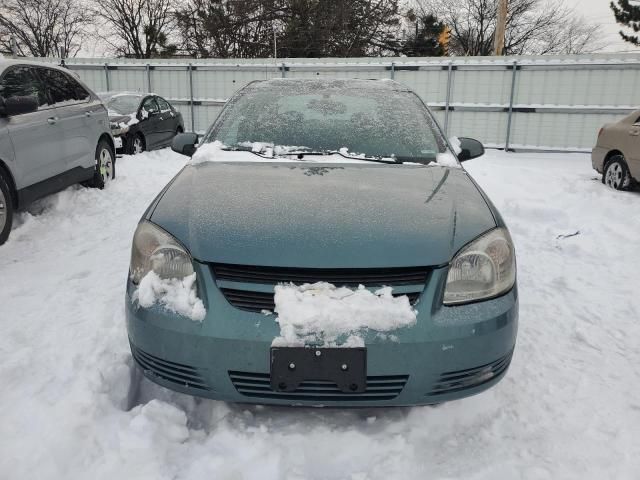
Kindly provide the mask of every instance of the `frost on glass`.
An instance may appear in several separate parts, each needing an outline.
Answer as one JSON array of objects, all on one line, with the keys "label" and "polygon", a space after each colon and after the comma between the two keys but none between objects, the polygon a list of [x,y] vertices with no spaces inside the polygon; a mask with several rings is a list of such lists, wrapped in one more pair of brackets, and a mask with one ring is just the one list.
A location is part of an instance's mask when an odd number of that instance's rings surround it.
[{"label": "frost on glass", "polygon": [[356,80],[290,80],[285,79],[252,84],[231,100],[207,137],[206,142],[218,141],[232,149],[255,149],[256,144],[273,146],[274,152],[283,151],[290,154],[292,145],[298,146],[295,153],[312,154],[337,152],[345,156],[361,158],[381,158],[399,162],[426,163],[436,162],[448,151],[446,144],[428,111],[416,95],[398,83]]}]

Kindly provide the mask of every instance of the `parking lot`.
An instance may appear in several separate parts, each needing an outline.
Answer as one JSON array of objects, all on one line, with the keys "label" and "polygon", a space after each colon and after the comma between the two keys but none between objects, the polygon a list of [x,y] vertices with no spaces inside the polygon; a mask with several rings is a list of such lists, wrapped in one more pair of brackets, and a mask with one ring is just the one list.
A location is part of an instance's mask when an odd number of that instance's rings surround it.
[{"label": "parking lot", "polygon": [[0,468],[9,478],[234,478],[340,478],[365,479],[414,478],[636,478],[640,465],[640,443],[637,438],[640,415],[640,306],[638,290],[640,283],[640,192],[620,192],[604,187],[585,154],[489,153],[464,165],[497,205],[509,227],[517,248],[520,297],[520,329],[514,359],[506,378],[491,390],[477,396],[433,407],[351,410],[313,410],[234,405],[181,395],[132,377],[132,362],[124,324],[124,294],[132,235],[146,206],[187,160],[167,149],[117,160],[117,178],[102,191],[75,186],[38,202],[19,215],[9,240],[0,251],[0,306],[3,334],[0,338],[1,436],[4,440]]}]

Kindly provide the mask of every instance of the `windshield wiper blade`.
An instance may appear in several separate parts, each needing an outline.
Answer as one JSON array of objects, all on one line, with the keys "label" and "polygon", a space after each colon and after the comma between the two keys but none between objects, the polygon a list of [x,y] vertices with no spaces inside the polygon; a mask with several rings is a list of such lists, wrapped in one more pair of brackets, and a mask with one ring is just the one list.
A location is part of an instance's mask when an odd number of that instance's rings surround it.
[{"label": "windshield wiper blade", "polygon": [[303,149],[287,151],[278,151],[278,147],[269,145],[270,155],[266,154],[265,148],[259,149],[254,146],[234,145],[223,149],[230,151],[243,151],[250,152],[258,156],[265,158],[274,158],[281,157],[296,156],[299,160],[303,160],[305,156],[324,156],[339,155],[344,158],[363,161],[387,164],[400,164],[404,161],[409,161],[394,157],[351,155],[343,150],[321,150]]},{"label": "windshield wiper blade", "polygon": [[347,152],[341,151],[339,150],[331,152],[346,158],[358,160],[367,161],[386,164],[398,164],[403,162],[398,161],[398,159],[393,157],[371,156],[351,155]]}]

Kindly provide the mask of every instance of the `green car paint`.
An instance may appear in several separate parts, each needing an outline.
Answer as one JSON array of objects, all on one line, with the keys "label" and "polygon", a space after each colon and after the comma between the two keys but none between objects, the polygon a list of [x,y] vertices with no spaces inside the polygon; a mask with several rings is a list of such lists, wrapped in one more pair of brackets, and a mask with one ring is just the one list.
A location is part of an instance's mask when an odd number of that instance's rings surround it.
[{"label": "green car paint", "polygon": [[[201,323],[184,318],[158,305],[142,309],[133,298],[136,286],[128,280],[126,302],[127,329],[134,359],[152,381],[179,392],[226,401],[284,405],[335,406],[389,406],[433,404],[479,393],[494,385],[506,374],[515,347],[518,321],[518,285],[496,297],[454,306],[444,306],[443,298],[450,262],[463,247],[492,229],[506,226],[496,208],[462,168],[436,165],[392,165],[376,163],[334,163],[276,162],[208,162],[186,166],[152,203],[143,218],[170,234],[190,252],[198,281],[198,293],[208,313]],[[322,382],[308,382],[292,393],[273,391],[269,385],[271,341],[280,334],[275,315],[244,309],[242,294],[259,298],[273,293],[274,282],[230,276],[229,271],[245,269],[263,275],[285,272],[375,272],[392,277],[416,269],[424,272],[424,281],[405,282],[393,291],[414,294],[417,324],[393,332],[393,338],[366,332],[367,390],[362,393],[346,393]],[[393,94],[393,81],[383,87]]]}]

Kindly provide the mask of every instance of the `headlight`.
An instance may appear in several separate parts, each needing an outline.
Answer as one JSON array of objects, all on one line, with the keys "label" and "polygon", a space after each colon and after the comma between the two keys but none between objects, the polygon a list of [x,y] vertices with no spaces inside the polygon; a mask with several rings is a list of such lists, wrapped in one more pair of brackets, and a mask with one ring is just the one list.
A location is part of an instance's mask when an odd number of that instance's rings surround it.
[{"label": "headlight", "polygon": [[111,132],[113,136],[123,135],[129,131],[129,126],[125,125],[124,126],[120,126],[120,124],[112,123],[110,123]]},{"label": "headlight", "polygon": [[147,221],[142,221],[138,226],[134,235],[130,267],[130,279],[137,284],[152,269],[161,279],[181,279],[194,273],[193,265],[191,256],[178,241],[162,229]]},{"label": "headlight", "polygon": [[447,305],[453,305],[495,297],[507,292],[513,287],[516,277],[516,267],[514,247],[508,231],[504,228],[496,228],[467,245],[455,256],[450,265],[448,274],[443,303]]}]

